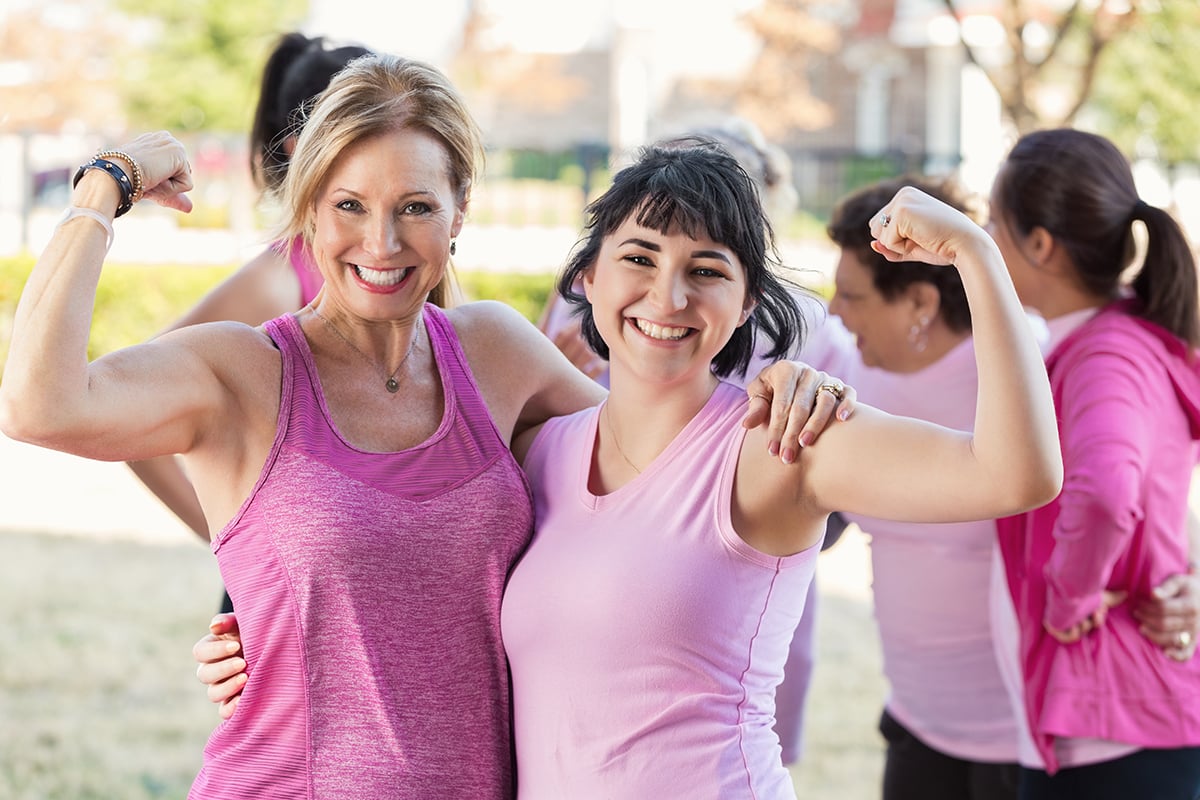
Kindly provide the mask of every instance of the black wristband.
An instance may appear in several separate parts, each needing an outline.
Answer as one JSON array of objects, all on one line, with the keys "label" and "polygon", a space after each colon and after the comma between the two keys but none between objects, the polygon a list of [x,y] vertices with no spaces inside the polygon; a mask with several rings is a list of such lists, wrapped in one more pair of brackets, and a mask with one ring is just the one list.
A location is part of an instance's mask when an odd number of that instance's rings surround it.
[{"label": "black wristband", "polygon": [[133,186],[125,171],[113,162],[102,158],[97,158],[79,167],[73,178],[72,187],[76,186],[86,172],[91,169],[101,169],[111,176],[117,183],[121,193],[121,199],[115,214],[114,218],[122,216],[132,208]]}]

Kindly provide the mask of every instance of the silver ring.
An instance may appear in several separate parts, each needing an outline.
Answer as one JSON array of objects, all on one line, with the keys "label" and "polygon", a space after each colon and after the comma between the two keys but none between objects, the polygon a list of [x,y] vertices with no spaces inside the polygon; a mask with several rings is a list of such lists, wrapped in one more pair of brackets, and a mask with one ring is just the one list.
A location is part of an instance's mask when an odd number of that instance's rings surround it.
[{"label": "silver ring", "polygon": [[1177,637],[1178,645],[1181,648],[1186,648],[1190,646],[1192,641],[1192,636],[1191,631],[1180,631]]},{"label": "silver ring", "polygon": [[880,213],[880,228],[886,228],[890,223],[892,218],[889,214],[885,213]]}]

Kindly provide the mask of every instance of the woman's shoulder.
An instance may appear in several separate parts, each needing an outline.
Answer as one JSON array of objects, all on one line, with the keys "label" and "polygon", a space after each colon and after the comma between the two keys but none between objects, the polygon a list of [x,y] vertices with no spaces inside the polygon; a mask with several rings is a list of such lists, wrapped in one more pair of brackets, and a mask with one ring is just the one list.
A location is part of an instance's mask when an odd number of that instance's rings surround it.
[{"label": "woman's shoulder", "polygon": [[492,300],[481,300],[462,304],[445,310],[445,314],[469,359],[482,356],[490,360],[499,358],[518,357],[528,361],[531,368],[539,362],[538,352],[548,346],[553,347],[540,331],[516,310],[504,303]]},{"label": "woman's shoulder", "polygon": [[508,327],[529,328],[536,332],[536,327],[511,306],[498,300],[476,300],[457,305],[443,310],[446,316],[456,328],[485,329],[501,329]]}]

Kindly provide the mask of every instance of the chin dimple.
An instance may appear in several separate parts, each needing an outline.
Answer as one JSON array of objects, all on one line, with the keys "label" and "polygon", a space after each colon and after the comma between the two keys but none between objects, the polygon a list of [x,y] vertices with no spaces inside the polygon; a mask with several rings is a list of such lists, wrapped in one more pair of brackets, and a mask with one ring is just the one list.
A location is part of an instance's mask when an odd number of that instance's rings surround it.
[{"label": "chin dimple", "polygon": [[636,319],[635,324],[639,331],[653,339],[672,341],[681,339],[688,334],[690,329],[686,327],[672,327],[662,326],[640,319]]},{"label": "chin dimple", "polygon": [[380,270],[354,265],[355,272],[360,279],[370,284],[382,287],[396,285],[404,280],[411,268],[384,270]]}]

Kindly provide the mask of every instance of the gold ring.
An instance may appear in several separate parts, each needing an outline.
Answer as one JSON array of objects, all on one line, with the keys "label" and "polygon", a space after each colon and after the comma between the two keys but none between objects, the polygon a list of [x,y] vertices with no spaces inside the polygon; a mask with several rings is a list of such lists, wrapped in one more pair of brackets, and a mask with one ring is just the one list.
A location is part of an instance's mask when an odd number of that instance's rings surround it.
[{"label": "gold ring", "polygon": [[769,403],[771,402],[769,398],[765,395],[760,393],[752,394],[750,396],[751,399],[760,399]]},{"label": "gold ring", "polygon": [[816,397],[821,392],[827,392],[835,398],[835,402],[839,402],[843,399],[845,392],[845,387],[841,384],[826,382],[819,386],[814,397],[814,404],[816,401]]}]

